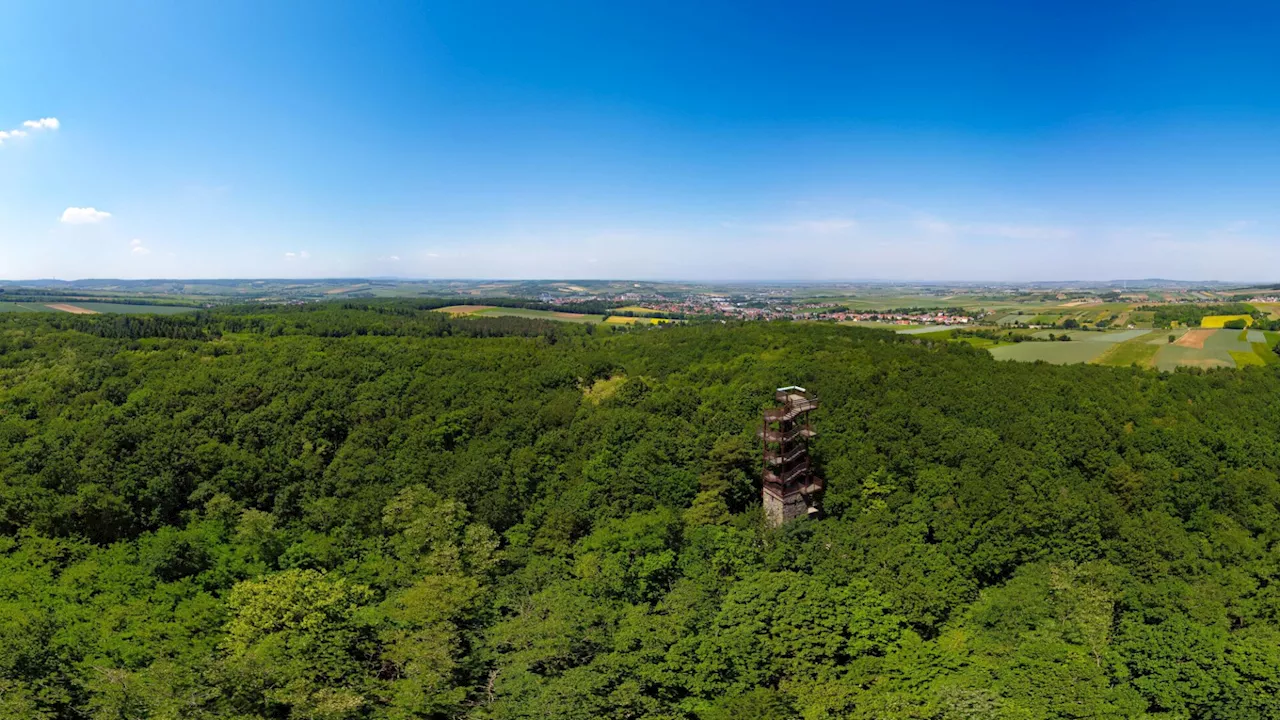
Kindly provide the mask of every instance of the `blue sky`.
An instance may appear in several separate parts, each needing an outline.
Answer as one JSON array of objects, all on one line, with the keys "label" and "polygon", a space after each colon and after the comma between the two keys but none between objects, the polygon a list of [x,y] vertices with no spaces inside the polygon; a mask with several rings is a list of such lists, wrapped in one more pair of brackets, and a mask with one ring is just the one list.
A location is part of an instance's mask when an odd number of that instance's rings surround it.
[{"label": "blue sky", "polygon": [[0,277],[618,277],[664,279],[911,280],[1001,280],[1167,277],[1229,280],[1280,279],[1280,10],[1276,3],[1018,3],[488,2],[77,2],[0,0],[0,158]]}]

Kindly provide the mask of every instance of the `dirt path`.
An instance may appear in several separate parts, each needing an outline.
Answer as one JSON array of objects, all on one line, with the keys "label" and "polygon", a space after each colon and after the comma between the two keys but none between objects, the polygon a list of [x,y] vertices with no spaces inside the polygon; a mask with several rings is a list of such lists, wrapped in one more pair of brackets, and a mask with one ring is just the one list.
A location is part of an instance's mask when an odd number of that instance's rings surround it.
[{"label": "dirt path", "polygon": [[97,311],[84,308],[74,305],[62,303],[55,304],[46,304],[46,307],[54,310],[76,314],[98,314]]}]

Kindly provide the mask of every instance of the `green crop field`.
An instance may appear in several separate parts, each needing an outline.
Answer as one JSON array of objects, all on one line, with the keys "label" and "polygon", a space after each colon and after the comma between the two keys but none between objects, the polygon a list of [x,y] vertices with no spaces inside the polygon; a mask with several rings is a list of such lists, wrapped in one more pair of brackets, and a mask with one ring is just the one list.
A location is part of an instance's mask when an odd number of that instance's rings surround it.
[{"label": "green crop field", "polygon": [[1251,351],[1247,352],[1239,351],[1228,351],[1238,367],[1255,366],[1260,366],[1265,364],[1263,359],[1255,353]]},{"label": "green crop field", "polygon": [[[1105,353],[1094,361],[1098,364],[1112,366],[1127,366],[1136,364],[1142,367],[1152,367],[1154,359],[1160,349],[1160,345],[1150,343],[1147,331],[1141,331],[1141,335],[1136,335],[1125,341],[1113,344]],[[1139,331],[1128,331],[1125,335]]]},{"label": "green crop field", "polygon": [[1218,351],[1202,348],[1191,348],[1174,345],[1164,345],[1158,351],[1155,358],[1155,367],[1163,371],[1172,371],[1181,366],[1206,368],[1221,367],[1235,367],[1235,362],[1228,351]]},{"label": "green crop field", "polygon": [[1263,342],[1251,343],[1255,355],[1265,364],[1273,364],[1280,363],[1280,359],[1274,351],[1274,346]]}]

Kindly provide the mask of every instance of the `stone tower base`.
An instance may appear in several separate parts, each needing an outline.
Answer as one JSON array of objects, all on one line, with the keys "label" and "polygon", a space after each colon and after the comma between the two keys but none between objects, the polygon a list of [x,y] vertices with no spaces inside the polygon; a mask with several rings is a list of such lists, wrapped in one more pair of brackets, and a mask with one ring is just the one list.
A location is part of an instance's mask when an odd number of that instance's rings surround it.
[{"label": "stone tower base", "polygon": [[812,498],[799,491],[790,492],[783,496],[776,495],[767,488],[762,493],[764,511],[771,525],[777,527],[794,519],[818,514],[819,510]]}]

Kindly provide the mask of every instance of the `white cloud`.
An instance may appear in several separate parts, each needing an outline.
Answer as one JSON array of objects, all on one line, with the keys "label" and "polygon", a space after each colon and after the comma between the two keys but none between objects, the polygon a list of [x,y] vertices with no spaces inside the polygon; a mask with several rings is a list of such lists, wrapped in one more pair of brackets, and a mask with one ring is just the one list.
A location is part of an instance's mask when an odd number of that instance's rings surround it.
[{"label": "white cloud", "polygon": [[430,252],[425,254],[427,255],[425,256],[432,258],[436,258],[440,257],[438,253]]},{"label": "white cloud", "polygon": [[131,252],[136,255],[145,255],[150,253],[150,250],[144,246],[142,240],[136,238],[130,241]]},{"label": "white cloud", "polygon": [[392,255],[388,257],[388,260],[392,262],[399,262],[401,258],[396,255]]},{"label": "white cloud", "polygon": [[[60,122],[55,118],[50,117],[37,120],[31,120],[25,121],[22,125],[23,127],[36,130],[57,130],[60,126]],[[0,131],[0,145],[3,145],[4,141],[10,139],[26,137],[28,132],[19,128],[7,131]]]},{"label": "white cloud", "polygon": [[68,207],[61,216],[60,222],[68,224],[92,224],[100,222],[111,217],[111,213],[104,211],[100,211],[92,207]]},{"label": "white cloud", "polygon": [[292,252],[292,251],[284,253],[284,257],[289,260],[299,259],[304,260],[310,258],[310,252],[303,250],[305,251]]}]

